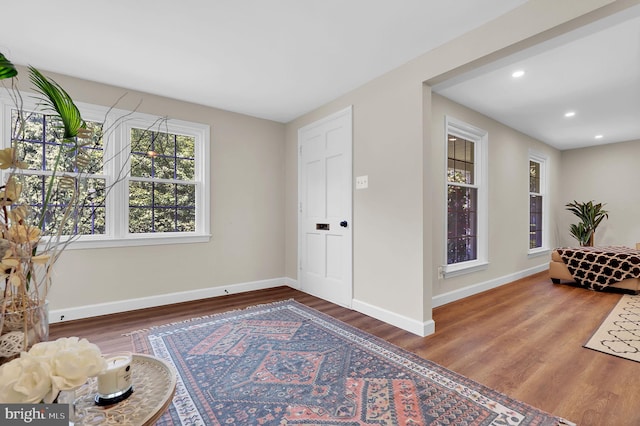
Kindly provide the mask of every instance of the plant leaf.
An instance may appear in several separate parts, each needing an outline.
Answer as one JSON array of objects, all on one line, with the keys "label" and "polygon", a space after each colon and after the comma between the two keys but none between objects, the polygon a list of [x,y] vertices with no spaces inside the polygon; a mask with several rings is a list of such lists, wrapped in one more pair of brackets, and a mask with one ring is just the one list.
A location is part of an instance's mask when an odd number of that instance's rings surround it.
[{"label": "plant leaf", "polygon": [[43,97],[42,101],[58,116],[64,127],[64,138],[69,139],[74,138],[78,135],[78,131],[86,126],[77,107],[70,96],[59,84],[43,75],[35,68],[30,66],[29,69],[31,82],[37,87],[38,91]]}]

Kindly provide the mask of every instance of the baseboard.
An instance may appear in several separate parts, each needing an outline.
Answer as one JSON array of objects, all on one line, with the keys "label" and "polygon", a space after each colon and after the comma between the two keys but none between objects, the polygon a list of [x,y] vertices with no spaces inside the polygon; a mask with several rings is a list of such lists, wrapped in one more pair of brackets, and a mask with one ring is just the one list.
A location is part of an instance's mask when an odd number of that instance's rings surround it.
[{"label": "baseboard", "polygon": [[74,320],[141,309],[220,296],[232,294],[277,287],[284,285],[289,285],[286,278],[276,278],[272,279],[221,286],[195,290],[171,293],[140,298],[130,299],[70,308],[51,310],[49,314],[49,319],[50,323]]},{"label": "baseboard", "polygon": [[300,286],[298,281],[295,279],[289,277],[285,277],[284,279],[285,281],[285,285],[286,285],[297,290],[300,290]]},{"label": "baseboard", "polygon": [[[422,323],[401,315],[355,299],[351,301],[351,309],[377,319],[423,337],[435,333],[435,324],[432,320]],[[298,281],[292,278],[286,277],[285,284],[292,288],[300,290],[300,286]]]},{"label": "baseboard", "polygon": [[431,320],[424,322],[417,321],[399,314],[386,310],[359,300],[353,299],[352,304],[352,309],[364,314],[372,317],[410,332],[422,337],[435,333],[435,324],[433,320]]},{"label": "baseboard", "polygon": [[543,271],[549,268],[547,263],[521,271],[483,282],[442,294],[434,296],[432,299],[432,306],[433,308],[470,296],[483,292],[517,280]]},{"label": "baseboard", "polygon": [[[277,287],[284,285],[300,290],[298,281],[288,277],[278,278],[182,292],[178,292],[147,297],[96,304],[79,307],[51,310],[49,314],[50,323],[74,320],[135,310],[232,294]],[[355,299],[352,302],[352,309],[422,337],[435,333],[435,324],[433,320],[421,322]],[[432,307],[437,307],[508,283],[548,269],[547,263],[542,265],[439,295],[434,296],[432,300]]]}]

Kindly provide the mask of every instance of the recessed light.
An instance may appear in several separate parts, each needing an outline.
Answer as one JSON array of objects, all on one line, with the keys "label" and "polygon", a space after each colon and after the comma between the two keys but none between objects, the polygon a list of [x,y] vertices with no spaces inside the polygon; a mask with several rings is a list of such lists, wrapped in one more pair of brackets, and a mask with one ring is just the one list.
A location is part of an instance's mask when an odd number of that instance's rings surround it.
[{"label": "recessed light", "polygon": [[519,78],[523,76],[524,76],[525,72],[524,70],[518,70],[512,73],[512,75],[513,78]]},{"label": "recessed light", "polygon": [[603,137],[603,135],[602,134],[598,134],[597,136],[596,134],[594,138],[597,139],[602,139]]},{"label": "recessed light", "polygon": [[564,116],[568,118],[572,117],[576,115],[576,112],[574,111],[569,111],[564,114]]}]

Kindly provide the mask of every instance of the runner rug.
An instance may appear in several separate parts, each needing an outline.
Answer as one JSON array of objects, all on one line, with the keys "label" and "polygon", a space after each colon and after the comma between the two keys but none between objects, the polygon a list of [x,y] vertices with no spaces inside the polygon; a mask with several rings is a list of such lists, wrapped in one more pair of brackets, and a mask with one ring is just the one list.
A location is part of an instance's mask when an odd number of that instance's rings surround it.
[{"label": "runner rug", "polygon": [[584,346],[585,347],[620,357],[640,362],[640,296],[630,295],[623,295],[620,300],[604,320],[600,326]]},{"label": "runner rug", "polygon": [[172,404],[157,425],[420,425],[568,425],[573,424],[513,399],[299,303],[289,300],[206,317],[132,333],[135,351],[160,357],[173,365],[178,373],[178,384]]}]

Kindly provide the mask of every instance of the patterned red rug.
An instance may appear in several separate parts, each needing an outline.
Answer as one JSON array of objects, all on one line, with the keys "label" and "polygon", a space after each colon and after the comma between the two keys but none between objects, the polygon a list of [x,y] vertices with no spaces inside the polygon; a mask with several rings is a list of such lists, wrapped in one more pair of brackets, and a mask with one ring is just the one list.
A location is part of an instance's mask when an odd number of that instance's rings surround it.
[{"label": "patterned red rug", "polygon": [[285,301],[164,326],[132,335],[135,351],[160,357],[173,365],[179,373],[177,391],[171,406],[157,425],[460,425],[572,425],[567,421],[550,415],[484,386],[319,312],[294,301]]}]

